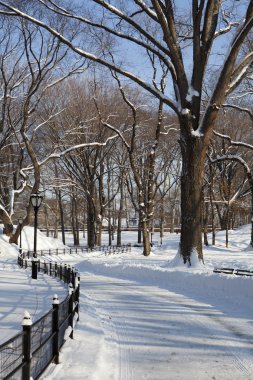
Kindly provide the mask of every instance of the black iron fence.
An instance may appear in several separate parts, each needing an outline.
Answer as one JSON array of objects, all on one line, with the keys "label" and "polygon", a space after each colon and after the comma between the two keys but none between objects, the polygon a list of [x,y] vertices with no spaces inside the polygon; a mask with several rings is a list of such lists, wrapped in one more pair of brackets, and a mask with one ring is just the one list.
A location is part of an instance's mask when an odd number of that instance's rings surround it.
[{"label": "black iron fence", "polygon": [[[57,263],[45,263],[44,261],[43,265],[38,265],[38,270],[55,277],[59,278],[69,285],[69,293],[61,304],[55,294],[53,301],[53,307],[48,313],[32,324],[29,320],[29,316],[25,316],[23,322],[23,331],[19,333],[0,346],[0,380],[27,380],[31,379],[36,380],[51,362],[59,363],[59,351],[66,339],[66,333],[70,330],[69,336],[73,339],[73,329],[74,319],[79,320],[79,307],[80,279],[77,272],[72,267],[65,265],[60,265]],[[18,264],[24,268],[28,268],[32,266],[31,261],[28,260],[21,254],[18,259]]]},{"label": "black iron fence", "polygon": [[249,270],[242,269],[226,268],[214,268],[213,272],[216,273],[230,274],[244,276],[252,277],[253,275],[253,271]]},{"label": "black iron fence", "polygon": [[[99,251],[105,254],[105,255],[116,254],[127,252],[131,252],[131,245],[130,243],[128,244],[119,246],[113,245],[109,246],[109,245],[96,246],[92,248],[85,246],[72,247],[68,248],[59,249],[37,250],[37,256],[57,255],[68,254],[77,254],[91,252],[95,251]],[[28,258],[28,259],[33,257],[33,251],[25,251],[27,252],[23,252],[23,258]]]}]

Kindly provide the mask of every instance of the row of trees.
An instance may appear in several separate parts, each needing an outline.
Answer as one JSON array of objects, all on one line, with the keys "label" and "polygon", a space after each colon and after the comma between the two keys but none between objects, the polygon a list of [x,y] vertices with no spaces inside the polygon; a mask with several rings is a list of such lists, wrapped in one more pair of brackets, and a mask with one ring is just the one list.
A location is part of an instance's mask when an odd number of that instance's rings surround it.
[{"label": "row of trees", "polygon": [[[207,204],[228,227],[231,212],[240,199],[246,199],[251,187],[251,169],[248,163],[251,157],[252,147],[249,133],[244,134],[245,143],[232,136],[231,126],[240,123],[239,131],[252,126],[252,115],[250,107],[252,54],[250,34],[253,22],[253,2],[192,0],[190,12],[183,12],[181,8],[169,0],[114,2],[90,0],[83,5],[74,2],[38,0],[31,2],[0,1],[3,31],[1,47],[2,99],[2,137],[3,167],[9,170],[2,191],[1,215],[7,232],[17,239],[17,232],[13,236],[11,218],[14,204],[30,186],[30,191],[36,192],[43,186],[48,188],[48,178],[53,169],[58,185],[53,184],[60,200],[66,181],[73,189],[73,200],[81,193],[86,200],[89,245],[98,244],[105,209],[116,199],[122,214],[124,194],[128,193],[141,221],[145,256],[150,252],[149,229],[152,222],[156,202],[164,203],[165,197],[171,191],[174,200],[181,196],[181,230],[180,253],[185,263],[190,263],[194,251],[202,261],[202,225],[209,225]],[[123,48],[133,53],[132,46],[138,46],[138,52],[122,60]],[[141,62],[145,54],[146,71],[139,73],[136,58]],[[82,80],[70,80],[69,76],[78,74]],[[98,73],[95,63],[107,68]],[[27,216],[24,223],[28,223],[30,211],[27,205]],[[12,194],[5,190],[11,184],[13,188]],[[219,54],[223,46],[229,53]],[[223,201],[224,219],[219,203]],[[213,129],[217,127],[216,136],[213,139]],[[120,49],[117,42],[125,40]],[[181,173],[179,191],[179,168]],[[179,139],[180,155],[177,143]]]}]

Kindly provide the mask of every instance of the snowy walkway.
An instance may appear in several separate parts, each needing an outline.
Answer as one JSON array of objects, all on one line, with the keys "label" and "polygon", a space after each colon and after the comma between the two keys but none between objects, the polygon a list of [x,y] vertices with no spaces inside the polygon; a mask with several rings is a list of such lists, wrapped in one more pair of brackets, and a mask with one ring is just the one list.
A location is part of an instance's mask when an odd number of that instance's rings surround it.
[{"label": "snowy walkway", "polygon": [[[81,302],[82,308],[81,319],[75,334],[75,340],[69,343],[63,354],[65,358],[59,366],[52,366],[48,375],[42,379],[67,379],[126,380],[144,379],[157,380],[205,380],[209,379],[224,380],[238,380],[253,379],[253,333],[252,322],[238,316],[234,319],[230,309],[229,316],[214,306],[192,298],[152,285],[144,284],[126,279],[115,278],[115,270],[113,276],[85,273],[87,263],[83,262],[80,266],[82,280],[81,285]],[[88,263],[89,270],[93,267]]]},{"label": "snowy walkway", "polygon": [[[240,379],[251,378],[249,371],[252,361],[253,350],[252,343],[253,336],[249,337],[227,319],[218,311],[205,304],[184,297],[171,292],[153,287],[139,286],[128,281],[118,280],[100,276],[96,277],[91,276],[84,281],[84,289],[88,289],[100,318],[107,341],[117,344],[115,355],[118,359],[119,375],[115,374],[115,379],[164,379],[168,378],[184,380],[195,379],[203,380],[208,379]],[[239,360],[243,353],[243,361]],[[107,378],[111,378],[109,372]]]},{"label": "snowy walkway", "polygon": [[[249,238],[249,225],[230,233],[231,246],[227,249],[224,245],[224,234],[219,233],[217,237],[217,246],[205,248],[205,267],[193,267],[188,269],[178,266],[170,266],[177,252],[178,236],[169,234],[162,247],[157,247],[147,259],[138,248],[132,248],[132,252],[116,255],[106,256],[98,252],[81,255],[75,254],[47,258],[55,260],[72,264],[79,268],[81,275],[81,301],[80,320],[74,332],[74,340],[68,340],[61,352],[59,366],[51,365],[41,379],[46,380],[144,380],[253,380],[253,279],[239,276],[213,274],[213,266],[253,269],[253,252],[247,246]],[[0,273],[1,277],[0,296],[0,337],[4,340],[4,334],[13,335],[19,329],[24,309],[28,309],[32,314],[51,308],[52,291],[65,294],[66,289],[59,283],[51,283],[49,277],[39,278],[33,285],[30,272],[18,269],[16,265],[17,247],[10,247],[0,235]],[[39,234],[40,249],[62,247],[59,241],[47,238]],[[31,229],[28,228],[24,240],[30,250],[32,236]],[[124,241],[133,241],[133,233],[125,236]]]},{"label": "snowy walkway", "polygon": [[1,276],[0,286],[0,345],[22,330],[22,324],[24,312],[25,310],[29,311],[33,321],[34,322],[52,308],[52,300],[55,293],[62,299],[66,298],[67,288],[63,283],[56,279],[50,277],[41,273],[38,274],[38,279],[34,281],[31,277],[31,273],[29,269],[25,270],[19,268],[13,258],[5,259],[0,257],[0,278]]},{"label": "snowy walkway", "polygon": [[[0,345],[22,330],[22,323],[25,309],[30,312],[33,323],[52,308],[52,302],[53,296],[56,292],[60,299],[65,299],[67,292],[67,286],[62,282],[57,279],[48,276],[41,273],[38,274],[38,279],[34,281],[31,277],[31,271],[22,269],[17,266],[17,262],[18,252],[17,247],[11,245],[6,242],[7,238],[0,234],[0,321]],[[26,227],[27,231],[27,235],[23,232],[23,238],[24,242],[30,238],[33,242],[32,228]]]}]

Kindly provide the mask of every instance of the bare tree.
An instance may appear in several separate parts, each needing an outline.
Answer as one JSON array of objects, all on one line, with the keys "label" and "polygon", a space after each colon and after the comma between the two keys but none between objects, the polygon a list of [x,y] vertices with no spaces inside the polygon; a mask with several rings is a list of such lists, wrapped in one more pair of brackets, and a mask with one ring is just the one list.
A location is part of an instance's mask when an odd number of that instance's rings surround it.
[{"label": "bare tree", "polygon": [[[242,157],[240,150],[238,153],[229,151],[224,154],[217,157],[214,156],[212,159],[212,162],[222,162],[226,161],[233,162],[240,165],[243,169],[246,177],[248,181],[248,186],[251,196],[251,235],[250,244],[253,248],[253,173],[252,175],[253,170],[250,164],[247,160],[248,156]],[[227,141],[230,149],[236,147],[241,149],[245,149],[252,152],[253,150],[253,145],[249,144],[245,142],[237,141],[233,141],[230,136],[219,133],[214,130],[215,135]],[[241,185],[240,189],[237,189],[236,194],[235,192],[234,199],[244,184],[242,180],[240,185]],[[249,162],[252,159],[252,154],[251,154]],[[248,189],[244,192],[248,193]],[[230,198],[228,204],[228,206],[230,202]]]},{"label": "bare tree", "polygon": [[[2,113],[2,131],[3,141],[7,141],[7,133],[11,132],[12,138],[8,143],[12,143],[18,157],[12,163],[18,162],[13,177],[13,183],[11,187],[11,194],[7,208],[1,205],[1,216],[5,226],[5,233],[10,236],[10,242],[16,242],[21,228],[17,228],[14,234],[12,218],[14,214],[15,203],[22,193],[26,190],[26,215],[22,225],[29,224],[31,208],[29,202],[29,193],[39,192],[41,184],[41,169],[40,160],[47,151],[40,143],[43,135],[42,129],[59,113],[55,108],[46,119],[40,113],[41,104],[52,88],[73,73],[78,73],[83,65],[83,62],[72,61],[72,71],[61,63],[67,58],[68,48],[61,46],[59,40],[50,34],[42,35],[40,28],[35,25],[26,25],[25,21],[16,24],[16,32],[13,36],[9,34],[2,42],[5,50],[0,64],[3,82]],[[2,148],[2,152],[6,154],[5,144]]]},{"label": "bare tree", "polygon": [[[103,0],[90,0],[85,7],[77,7],[77,14],[75,10],[76,4],[64,9],[64,2],[49,0],[37,0],[34,5],[22,8],[18,1],[16,9],[5,1],[0,1],[1,11],[4,15],[21,17],[38,25],[48,31],[78,54],[105,66],[129,79],[146,90],[174,111],[178,117],[181,132],[180,139],[182,157],[181,202],[182,213],[180,250],[184,263],[191,264],[191,255],[195,252],[201,261],[203,258],[201,232],[202,200],[202,190],[205,158],[211,136],[219,111],[227,96],[238,86],[245,76],[252,62],[253,54],[240,54],[242,44],[253,26],[253,0],[247,1],[242,5],[238,2],[231,0],[223,8],[223,2],[218,0],[191,0],[191,7],[184,15],[180,14],[180,8],[177,3],[170,0],[133,1],[129,2],[116,1],[115,5]],[[53,28],[49,18],[52,13],[61,17],[67,22],[79,22],[85,26],[89,26],[94,36],[97,30],[103,34],[98,43],[108,44],[109,51],[113,38],[124,40],[151,54],[168,69],[175,96],[169,97],[169,91],[165,94],[150,81],[140,77],[123,65],[121,59],[112,61],[111,56],[88,51],[86,46],[80,47],[80,36],[73,42],[63,30]],[[226,34],[226,47],[229,52],[219,59],[218,77],[213,85],[208,102],[201,106],[205,96],[203,91],[212,50],[216,42]],[[36,14],[38,4],[45,9],[46,15]],[[190,69],[186,57],[191,49],[192,55]],[[98,51],[98,45],[94,43],[94,47]],[[92,5],[97,12],[91,10]],[[239,12],[236,7],[240,7]]]}]

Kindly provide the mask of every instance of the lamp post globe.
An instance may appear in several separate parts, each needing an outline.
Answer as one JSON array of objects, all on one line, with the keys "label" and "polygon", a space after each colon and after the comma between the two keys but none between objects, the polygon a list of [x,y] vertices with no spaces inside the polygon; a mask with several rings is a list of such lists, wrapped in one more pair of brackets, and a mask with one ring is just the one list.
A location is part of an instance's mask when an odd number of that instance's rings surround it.
[{"label": "lamp post globe", "polygon": [[32,193],[30,197],[31,203],[34,209],[34,211],[39,208],[42,202],[43,198],[43,196],[38,194],[39,193]]}]

